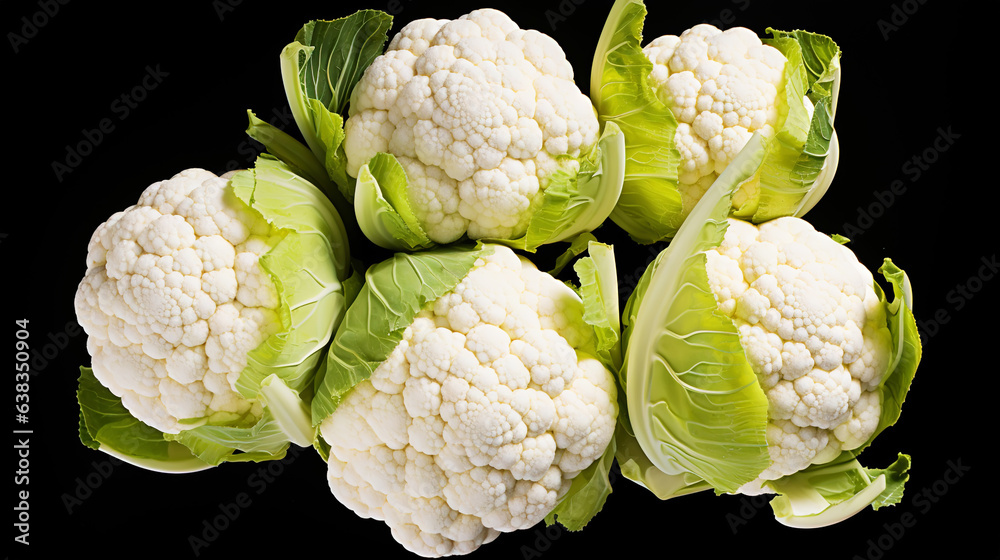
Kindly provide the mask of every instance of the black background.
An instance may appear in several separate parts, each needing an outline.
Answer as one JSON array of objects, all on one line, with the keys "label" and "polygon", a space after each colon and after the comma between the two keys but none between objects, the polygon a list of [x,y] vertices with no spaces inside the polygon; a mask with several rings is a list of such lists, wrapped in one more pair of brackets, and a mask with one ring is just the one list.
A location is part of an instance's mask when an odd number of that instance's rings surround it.
[{"label": "black background", "polygon": [[[522,27],[548,32],[563,45],[586,93],[592,56],[610,0],[550,0],[453,3],[406,0],[355,2],[216,2],[127,4],[41,1],[3,2],[4,173],[4,218],[0,239],[6,297],[4,311],[13,359],[13,320],[28,319],[34,349],[29,421],[30,437],[30,546],[12,542],[9,555],[17,558],[71,552],[117,557],[228,558],[240,554],[407,555],[380,522],[358,518],[329,495],[322,460],[309,448],[271,464],[229,464],[201,473],[180,476],[151,473],[119,463],[79,444],[75,393],[78,365],[90,362],[72,310],[75,289],[84,272],[87,243],[93,230],[111,214],[134,203],[145,186],[191,166],[219,171],[251,164],[255,149],[244,134],[247,110],[293,132],[278,72],[278,53],[306,20],[342,17],[360,8],[379,8],[397,15],[392,32],[419,17],[454,18],[476,7],[502,8]],[[978,127],[995,127],[994,63],[972,43],[987,36],[995,17],[981,7],[940,0],[843,3],[724,0],[649,3],[646,40],[706,21],[725,27],[805,29],[831,35],[843,49],[843,80],[836,123],[843,156],[832,189],[808,217],[819,230],[852,237],[851,247],[873,272],[887,255],[910,274],[926,352],[900,419],[861,458],[869,467],[885,466],[901,451],[913,456],[913,469],[902,504],[876,512],[869,509],[835,527],[805,531],[776,524],[767,505],[744,497],[699,494],[662,503],[618,474],[604,511],[580,534],[542,526],[503,536],[472,554],[478,558],[590,558],[603,554],[791,557],[823,559],[929,557],[997,557],[995,480],[997,385],[993,321],[998,283],[987,264],[995,261],[996,158],[978,153]],[[624,295],[659,247],[637,247],[611,224],[597,233],[615,245]],[[141,84],[151,69],[162,79],[131,108],[120,98]],[[75,147],[82,157],[68,171],[55,169]],[[537,255],[543,268],[555,251]],[[95,134],[104,118],[109,131]],[[191,537],[205,541],[196,552]]]}]

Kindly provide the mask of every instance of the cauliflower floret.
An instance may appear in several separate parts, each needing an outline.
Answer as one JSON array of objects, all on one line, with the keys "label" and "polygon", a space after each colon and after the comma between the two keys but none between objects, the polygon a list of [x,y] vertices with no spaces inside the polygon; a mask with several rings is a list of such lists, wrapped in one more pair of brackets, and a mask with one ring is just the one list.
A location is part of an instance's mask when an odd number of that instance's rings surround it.
[{"label": "cauliflower floret", "polygon": [[731,218],[722,245],[706,252],[709,283],[722,311],[735,322],[748,360],[768,398],[770,418],[766,433],[772,463],[745,491],[758,487],[762,480],[773,480],[834,458],[840,451],[854,449],[866,442],[876,429],[881,409],[879,382],[887,369],[892,347],[885,312],[874,289],[872,274],[860,263],[854,253],[800,219],[788,217],[766,222],[757,227]]},{"label": "cauliflower floret", "polygon": [[507,532],[529,527],[541,521],[567,492],[573,478],[602,455],[614,433],[617,410],[613,375],[592,354],[595,340],[572,322],[582,320],[582,302],[572,290],[504,247],[496,247],[491,255],[482,258],[453,290],[436,300],[419,313],[387,359],[349,393],[337,410],[320,424],[321,435],[330,446],[328,480],[335,496],[359,515],[386,521],[395,539],[415,553],[426,556],[465,554]]},{"label": "cauliflower floret", "polygon": [[137,419],[168,434],[199,425],[198,419],[231,420],[261,416],[261,406],[242,397],[234,386],[247,361],[247,354],[280,328],[278,295],[272,279],[261,268],[258,260],[280,240],[279,234],[235,197],[227,187],[228,179],[200,169],[187,169],[168,180],[152,184],[142,193],[137,204],[114,215],[95,230],[88,248],[88,269],[74,297],[77,316],[87,335],[94,376],[114,394]]},{"label": "cauliflower floret", "polygon": [[573,71],[560,46],[550,37],[537,31],[520,29],[508,16],[494,9],[478,9],[456,20],[421,19],[408,23],[391,41],[386,52],[370,65],[357,85],[345,126],[347,170],[353,177],[379,151],[395,154],[408,175],[410,201],[431,241],[449,243],[466,234],[471,238],[509,238],[521,236],[553,173],[562,170],[575,173],[579,165],[576,159],[588,153],[597,142],[599,126],[594,107],[573,81]]},{"label": "cauliflower floret", "polygon": [[[653,65],[650,81],[659,99],[670,107],[678,122],[675,138],[681,157],[678,186],[681,193],[684,213],[689,212],[716,178],[727,166],[756,131],[771,137],[779,124],[779,97],[783,91],[783,74],[786,58],[778,49],[763,43],[751,30],[738,27],[722,31],[709,24],[699,24],[685,31],[679,36],[667,35],[655,38],[642,50]],[[735,194],[732,204],[737,208],[754,196],[753,185],[748,183]],[[807,110],[813,105],[806,100]]]}]

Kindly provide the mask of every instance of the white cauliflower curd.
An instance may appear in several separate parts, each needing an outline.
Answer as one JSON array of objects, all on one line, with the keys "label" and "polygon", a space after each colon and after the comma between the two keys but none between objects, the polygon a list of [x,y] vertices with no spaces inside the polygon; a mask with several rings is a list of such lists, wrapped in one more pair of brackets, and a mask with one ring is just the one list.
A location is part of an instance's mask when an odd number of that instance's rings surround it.
[{"label": "white cauliflower curd", "polygon": [[354,386],[332,414],[320,423],[321,436],[329,446],[329,485],[336,498],[360,516],[385,521],[395,539],[412,552],[429,557],[469,553],[502,533],[528,528],[542,520],[566,494],[574,477],[601,457],[613,437],[617,412],[615,383],[611,372],[595,357],[594,335],[583,319],[583,304],[576,292],[505,247],[497,246],[479,260],[452,290],[425,306],[405,329],[402,339],[369,378]]},{"label": "white cauliflower curd", "polygon": [[[657,95],[672,111],[678,123],[674,138],[681,157],[678,186],[686,213],[692,208],[756,131],[771,138],[778,126],[780,96],[784,89],[783,73],[787,58],[777,49],[764,43],[749,29],[738,27],[722,31],[709,24],[699,24],[683,32],[680,36],[666,35],[654,39],[642,49],[654,66],[649,79]],[[754,194],[745,187],[734,196],[733,207],[739,207]],[[807,108],[812,108],[807,96],[804,100]]]},{"label": "white cauliflower curd", "polygon": [[259,417],[261,405],[249,402],[235,390],[235,383],[247,362],[246,354],[282,326],[276,311],[279,303],[274,283],[259,265],[259,260],[280,238],[261,216],[252,212],[227,189],[228,179],[201,169],[189,169],[147,187],[135,205],[113,215],[95,231],[88,246],[87,271],[75,296],[77,318],[89,337],[87,344],[95,377],[122,400],[123,405],[139,420],[167,434],[202,424],[209,419]]},{"label": "white cauliflower curd", "polygon": [[768,400],[767,442],[771,463],[756,480],[740,488],[743,493],[760,492],[760,483],[797,472],[812,464],[828,462],[844,451],[860,447],[875,433],[881,412],[881,380],[889,365],[892,346],[883,303],[873,288],[873,276],[849,249],[816,230],[808,222],[795,218],[779,218],[757,226],[731,218],[722,245],[706,252],[709,283],[721,312],[733,320],[750,364]]},{"label": "white cauliflower curd", "polygon": [[599,124],[593,105],[574,83],[572,68],[558,42],[535,30],[521,30],[504,12],[482,8],[454,20],[419,19],[408,24],[392,39],[385,53],[374,60],[354,89],[345,126],[347,171],[353,177],[379,151],[393,154],[407,173],[409,200],[428,237],[436,243],[450,243],[467,234],[469,238],[512,238],[522,235],[553,174],[561,170],[573,175],[579,170],[581,157],[591,152],[598,140]]}]

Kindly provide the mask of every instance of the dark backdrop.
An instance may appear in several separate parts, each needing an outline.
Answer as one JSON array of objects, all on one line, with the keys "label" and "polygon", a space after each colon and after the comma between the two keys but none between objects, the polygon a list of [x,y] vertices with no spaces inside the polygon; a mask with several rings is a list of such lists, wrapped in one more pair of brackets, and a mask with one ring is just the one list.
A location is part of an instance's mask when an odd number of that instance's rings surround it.
[{"label": "dark backdrop", "polygon": [[[40,0],[2,3],[3,33],[4,221],[0,231],[9,355],[13,359],[14,321],[28,318],[34,349],[29,418],[30,440],[30,546],[11,543],[10,556],[22,557],[69,552],[124,557],[223,558],[279,554],[404,556],[381,522],[360,519],[333,499],[326,487],[324,464],[311,449],[271,464],[231,464],[199,474],[172,476],[145,472],[83,447],[77,437],[77,367],[90,361],[71,305],[92,231],[111,214],[134,203],[145,186],[191,166],[221,171],[250,164],[257,149],[245,136],[246,110],[293,131],[278,72],[278,53],[306,20],[338,18],[364,6],[396,14],[394,29],[419,17],[454,18],[478,6],[504,9],[520,26],[548,32],[563,45],[586,92],[592,55],[610,0],[550,0],[453,3],[419,0],[255,3],[237,0],[129,4]],[[542,527],[505,535],[474,553],[475,558],[558,558],[688,554],[703,557],[759,556],[830,559],[928,557],[997,557],[994,455],[998,396],[992,315],[996,312],[995,157],[979,152],[978,128],[994,126],[992,63],[974,44],[995,18],[980,8],[942,0],[880,0],[855,4],[750,0],[707,0],[694,2],[648,2],[647,39],[709,20],[723,27],[806,29],[834,36],[843,49],[843,84],[836,121],[843,154],[832,190],[808,217],[819,230],[851,236],[853,250],[873,271],[887,255],[910,273],[926,352],[899,422],[861,457],[868,466],[886,466],[900,450],[913,456],[913,470],[902,504],[875,512],[870,509],[835,527],[809,531],[788,529],[776,523],[767,504],[744,497],[702,494],[661,502],[618,474],[604,511],[580,534]],[[656,251],[634,245],[611,224],[598,234],[615,245],[623,284],[632,283]]]}]

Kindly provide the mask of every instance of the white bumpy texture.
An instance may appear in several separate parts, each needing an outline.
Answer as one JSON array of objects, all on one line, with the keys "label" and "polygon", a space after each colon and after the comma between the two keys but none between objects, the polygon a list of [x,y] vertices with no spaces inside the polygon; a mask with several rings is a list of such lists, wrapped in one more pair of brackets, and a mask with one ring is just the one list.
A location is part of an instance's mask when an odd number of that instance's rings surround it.
[{"label": "white bumpy texture", "polygon": [[848,248],[819,232],[804,220],[788,217],[765,222],[758,227],[731,218],[722,245],[707,252],[709,281],[722,313],[730,317],[737,326],[746,355],[769,401],[769,421],[766,433],[771,464],[756,480],[740,490],[746,493],[760,492],[760,484],[835,458],[841,451],[854,449],[865,443],[876,430],[881,411],[881,381],[887,370],[892,347],[884,309],[873,287],[873,276]]},{"label": "white bumpy texture", "polygon": [[541,32],[520,29],[508,16],[494,9],[478,9],[456,20],[418,19],[406,25],[365,72],[352,96],[344,146],[350,174],[356,177],[362,165],[380,151],[394,154],[409,178],[409,199],[431,241],[449,243],[467,233],[470,238],[514,238],[523,234],[552,174],[562,169],[574,175],[580,167],[577,158],[590,152],[598,139],[599,125],[592,103],[573,82],[573,70],[558,42]]},{"label": "white bumpy texture", "polygon": [[260,405],[244,399],[234,386],[247,361],[246,355],[282,326],[276,311],[280,303],[273,283],[258,261],[280,239],[264,219],[240,202],[228,187],[228,179],[201,169],[189,169],[147,187],[136,205],[115,214],[96,229],[89,243],[86,274],[79,286],[74,300],[78,320],[86,332],[94,376],[118,398],[134,417],[159,430],[171,434],[211,421],[220,423],[260,416]]},{"label": "white bumpy texture", "polygon": [[527,528],[543,520],[569,488],[572,478],[601,456],[615,431],[616,393],[612,374],[585,350],[594,346],[593,335],[582,321],[583,305],[574,291],[506,248],[498,247],[495,253],[481,260],[458,286],[416,317],[393,352],[320,426],[322,437],[330,444],[329,483],[336,498],[361,516],[386,521],[395,539],[412,552],[429,557],[469,553],[504,532]]},{"label": "white bumpy texture", "polygon": [[[784,55],[772,46],[766,45],[749,29],[737,27],[722,31],[709,24],[699,24],[685,31],[679,36],[667,35],[656,38],[642,50],[653,65],[650,81],[659,99],[669,106],[678,122],[674,140],[682,158],[678,186],[682,195],[682,208],[688,213],[755,132],[768,136],[773,135],[779,118],[778,103],[783,90]],[[741,206],[754,192],[745,186],[734,197],[734,206]]]}]

